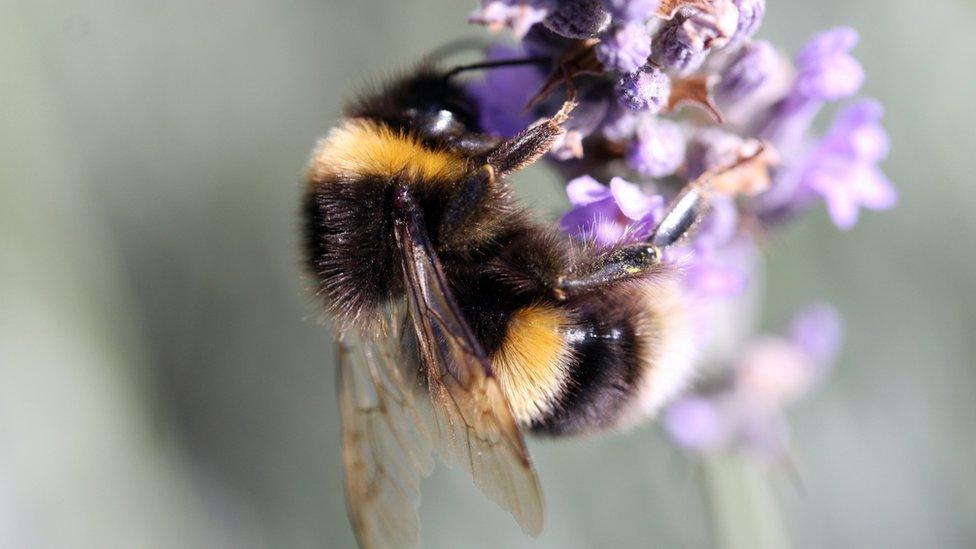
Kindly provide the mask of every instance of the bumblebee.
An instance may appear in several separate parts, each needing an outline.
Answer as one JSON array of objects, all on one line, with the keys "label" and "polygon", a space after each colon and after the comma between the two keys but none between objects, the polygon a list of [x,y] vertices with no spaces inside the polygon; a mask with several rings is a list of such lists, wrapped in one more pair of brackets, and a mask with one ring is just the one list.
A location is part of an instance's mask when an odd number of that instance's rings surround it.
[{"label": "bumblebee", "polygon": [[527,534],[538,535],[543,525],[543,500],[522,433],[556,437],[588,433],[628,425],[650,416],[687,384],[692,371],[694,345],[678,281],[661,254],[690,230],[708,201],[705,186],[692,183],[680,194],[648,241],[602,246],[561,234],[555,225],[538,222],[514,197],[506,178],[541,158],[559,137],[576,104],[570,81],[562,109],[507,140],[481,132],[475,102],[455,79],[458,72],[422,66],[354,102],[312,152],[303,200],[306,262],[315,291],[334,320],[339,357],[337,362],[347,506],[359,543],[366,547],[401,547],[418,543],[417,503],[419,480],[431,471],[434,454],[466,468],[484,494],[511,513]]}]

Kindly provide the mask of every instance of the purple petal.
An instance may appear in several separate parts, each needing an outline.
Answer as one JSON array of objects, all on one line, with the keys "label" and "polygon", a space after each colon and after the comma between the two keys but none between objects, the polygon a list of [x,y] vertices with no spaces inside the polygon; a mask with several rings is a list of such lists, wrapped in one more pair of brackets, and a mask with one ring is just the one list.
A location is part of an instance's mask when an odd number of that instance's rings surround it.
[{"label": "purple petal", "polygon": [[567,184],[566,190],[570,203],[575,206],[584,206],[607,198],[611,196],[611,190],[589,175],[584,175],[573,179]]},{"label": "purple petal", "polygon": [[836,27],[820,32],[813,36],[795,56],[795,60],[798,65],[808,65],[815,64],[825,57],[849,52],[858,43],[859,35],[855,29],[848,27]]},{"label": "purple petal", "polygon": [[805,307],[794,315],[788,335],[793,342],[808,355],[813,362],[822,365],[833,361],[839,352],[843,337],[843,324],[839,313],[830,305],[826,303],[815,303]]},{"label": "purple petal", "polygon": [[666,411],[662,421],[665,431],[671,440],[680,446],[688,450],[699,451],[712,449],[722,443],[724,427],[721,414],[714,403],[706,398],[694,396],[686,396],[673,403]]},{"label": "purple petal", "polygon": [[857,43],[858,37],[856,30],[845,27],[841,27],[822,32],[814,36],[795,57],[797,73],[794,89],[799,96],[824,100],[833,100],[853,94],[858,90],[863,82],[864,74],[861,65],[849,54],[849,50]]},{"label": "purple petal", "polygon": [[610,191],[620,210],[629,220],[640,221],[659,212],[664,204],[664,199],[659,195],[650,196],[643,193],[639,187],[619,177],[614,177],[610,182]]},{"label": "purple petal", "polygon": [[842,230],[846,231],[852,229],[856,224],[859,217],[859,211],[858,204],[854,201],[853,197],[846,193],[836,192],[832,192],[825,197],[828,213],[835,226]]},{"label": "purple petal", "polygon": [[897,192],[884,174],[874,166],[866,165],[861,168],[857,176],[857,189],[859,201],[863,206],[875,210],[886,210],[895,206],[897,202]]}]

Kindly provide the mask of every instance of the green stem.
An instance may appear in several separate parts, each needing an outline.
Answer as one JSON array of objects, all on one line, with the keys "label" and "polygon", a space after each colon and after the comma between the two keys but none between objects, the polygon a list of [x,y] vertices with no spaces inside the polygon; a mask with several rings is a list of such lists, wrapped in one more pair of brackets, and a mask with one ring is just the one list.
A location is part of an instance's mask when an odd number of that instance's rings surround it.
[{"label": "green stem", "polygon": [[737,452],[725,452],[706,457],[703,462],[704,485],[711,508],[716,546],[726,549],[784,549],[790,546],[789,539],[776,498],[772,491],[767,471],[759,461]]}]

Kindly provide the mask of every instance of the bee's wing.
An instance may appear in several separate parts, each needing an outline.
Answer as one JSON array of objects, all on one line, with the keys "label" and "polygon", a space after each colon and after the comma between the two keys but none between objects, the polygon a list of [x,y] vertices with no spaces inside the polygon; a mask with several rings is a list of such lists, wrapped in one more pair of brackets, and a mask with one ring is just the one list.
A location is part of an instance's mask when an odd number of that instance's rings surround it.
[{"label": "bee's wing", "polygon": [[462,315],[428,238],[419,210],[409,196],[395,227],[397,245],[401,254],[408,303],[419,352],[426,376],[434,418],[439,452],[446,461],[459,463],[471,473],[475,483],[487,496],[512,514],[526,533],[534,536],[540,533],[543,519],[542,498],[538,480],[517,425],[485,352]]},{"label": "bee's wing", "polygon": [[426,400],[426,395],[416,395],[418,365],[403,349],[400,333],[401,317],[391,308],[385,331],[364,335],[351,328],[337,337],[339,402],[343,425],[343,453],[347,509],[360,546],[370,548],[395,548],[417,546],[419,539],[419,522],[417,514],[420,478],[429,474],[433,468],[430,421],[423,419],[424,406],[417,399]]}]

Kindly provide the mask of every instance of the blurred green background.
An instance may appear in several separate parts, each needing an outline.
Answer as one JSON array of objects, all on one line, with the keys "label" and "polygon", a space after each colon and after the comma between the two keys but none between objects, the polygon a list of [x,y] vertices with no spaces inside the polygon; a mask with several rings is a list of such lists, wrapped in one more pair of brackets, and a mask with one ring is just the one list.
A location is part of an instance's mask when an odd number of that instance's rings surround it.
[{"label": "blurred green background", "polygon": [[[330,332],[301,288],[296,230],[301,174],[313,141],[335,121],[342,103],[365,82],[404,65],[451,38],[484,34],[464,23],[474,1],[187,0],[0,0],[0,547],[349,547],[354,543],[343,507]],[[769,247],[766,323],[771,325],[796,306],[818,297],[834,302],[848,320],[848,345],[826,387],[792,410],[794,454],[802,490],[784,472],[770,471],[772,491],[795,547],[971,547],[976,545],[976,192],[976,106],[972,64],[976,56],[976,3],[963,0],[822,1],[770,0],[762,35],[792,53],[814,30],[845,23],[860,29],[863,38],[855,53],[868,71],[864,92],[883,100],[894,151],[884,167],[902,194],[894,212],[868,214],[851,234],[838,233],[820,210]],[[482,498],[460,472],[441,469],[425,484],[423,537],[428,547],[708,547],[714,544],[701,470],[667,445],[654,425],[625,434],[568,442],[531,444],[547,497],[547,527],[538,542],[525,539],[510,517]],[[553,215],[566,205],[550,172],[537,167],[517,182],[527,200]]]}]

